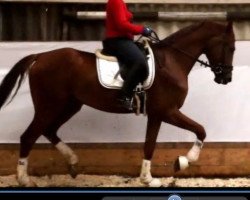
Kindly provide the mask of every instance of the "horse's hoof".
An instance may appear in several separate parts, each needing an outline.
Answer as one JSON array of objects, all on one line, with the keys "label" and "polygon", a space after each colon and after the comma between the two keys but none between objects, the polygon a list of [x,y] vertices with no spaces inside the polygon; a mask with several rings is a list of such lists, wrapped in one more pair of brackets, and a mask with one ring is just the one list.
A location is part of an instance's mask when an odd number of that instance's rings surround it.
[{"label": "horse's hoof", "polygon": [[174,164],[174,171],[177,172],[181,170],[183,170],[187,168],[188,166],[189,168],[189,163],[187,158],[184,156],[179,156],[176,160]]},{"label": "horse's hoof", "polygon": [[153,178],[149,179],[151,180],[147,180],[142,178],[140,179],[141,183],[142,183],[149,187],[161,187],[162,185],[161,181],[159,180],[161,179]]},{"label": "horse's hoof", "polygon": [[78,174],[77,172],[76,165],[69,165],[69,174],[70,174],[72,178],[76,178]]},{"label": "horse's hoof", "polygon": [[18,178],[17,180],[20,187],[37,187],[37,184],[31,180],[29,179],[31,178]]},{"label": "horse's hoof", "polygon": [[153,178],[151,182],[148,183],[148,186],[151,187],[161,187],[162,185],[161,181],[159,180],[161,179]]}]

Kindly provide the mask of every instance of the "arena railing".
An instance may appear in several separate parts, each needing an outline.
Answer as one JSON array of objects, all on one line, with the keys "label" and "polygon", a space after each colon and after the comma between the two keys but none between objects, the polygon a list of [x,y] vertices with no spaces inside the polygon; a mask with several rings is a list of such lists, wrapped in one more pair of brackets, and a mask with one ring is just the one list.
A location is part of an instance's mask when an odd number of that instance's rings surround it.
[{"label": "arena railing", "polygon": [[[158,20],[183,21],[190,21],[211,20],[249,20],[250,18],[250,12],[246,11],[242,11],[244,12],[142,12],[134,13],[134,17],[138,19],[139,18],[154,20]],[[105,12],[101,11],[97,12],[93,11],[78,11],[75,16],[79,19],[83,19],[89,20],[93,19],[93,20],[97,19],[97,20],[101,19],[105,19]]]}]

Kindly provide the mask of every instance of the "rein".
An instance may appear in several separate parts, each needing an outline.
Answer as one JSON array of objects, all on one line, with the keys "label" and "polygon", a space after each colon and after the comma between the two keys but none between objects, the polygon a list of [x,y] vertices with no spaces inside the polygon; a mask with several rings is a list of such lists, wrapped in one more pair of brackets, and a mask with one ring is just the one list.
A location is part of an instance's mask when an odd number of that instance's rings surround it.
[{"label": "rein", "polygon": [[[169,47],[170,47],[175,50],[180,52],[190,58],[194,60],[196,60],[196,62],[200,63],[201,66],[210,67],[212,71],[214,71],[215,74],[221,74],[223,70],[221,64],[214,66],[215,65],[211,65],[207,62],[201,60],[198,58],[197,60],[195,57],[183,50],[170,45]],[[153,35],[149,36],[148,38],[154,43],[159,43],[161,41],[158,36],[156,32],[154,31],[153,30]]]}]

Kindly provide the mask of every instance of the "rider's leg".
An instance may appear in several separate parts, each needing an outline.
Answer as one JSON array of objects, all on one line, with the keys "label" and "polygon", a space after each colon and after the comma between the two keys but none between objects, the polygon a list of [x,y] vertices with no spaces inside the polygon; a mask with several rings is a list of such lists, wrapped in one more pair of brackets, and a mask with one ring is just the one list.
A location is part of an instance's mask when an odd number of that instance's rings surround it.
[{"label": "rider's leg", "polygon": [[[125,64],[127,68],[126,80],[125,78],[123,86],[121,92],[121,99],[123,99],[126,105],[128,101],[131,108],[132,107],[131,102],[131,100],[133,95],[133,91],[137,85],[141,82],[142,83],[147,78],[148,74],[148,67],[145,56],[144,55],[138,47],[131,41],[126,41],[123,46],[127,47],[123,49],[123,53],[124,58],[121,58],[125,60],[125,56],[126,58]],[[121,57],[117,58],[120,59],[120,58]]]},{"label": "rider's leg", "polygon": [[131,110],[132,108],[131,99],[133,94],[133,90],[139,83],[144,81],[147,78],[148,74],[148,67],[145,55],[144,55],[138,47],[134,42],[135,41],[125,38],[113,38],[115,39],[110,39],[106,40],[103,42],[104,48],[108,49],[108,51],[118,58],[119,62],[124,64],[125,70],[127,72],[122,89],[121,90],[121,94],[119,99],[122,103],[124,107]]}]

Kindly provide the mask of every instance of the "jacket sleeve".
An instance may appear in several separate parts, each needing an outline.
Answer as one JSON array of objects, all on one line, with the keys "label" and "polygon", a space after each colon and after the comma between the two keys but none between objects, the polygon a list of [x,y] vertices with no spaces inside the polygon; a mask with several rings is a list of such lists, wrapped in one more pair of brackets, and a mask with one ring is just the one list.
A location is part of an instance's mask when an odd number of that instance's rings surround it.
[{"label": "jacket sleeve", "polygon": [[111,2],[112,4],[109,11],[112,16],[113,19],[116,27],[120,30],[126,32],[130,33],[134,35],[141,34],[143,30],[143,26],[141,25],[137,25],[133,24],[129,21],[127,20],[126,15],[128,11],[124,9],[124,6],[122,0],[112,0]]}]

